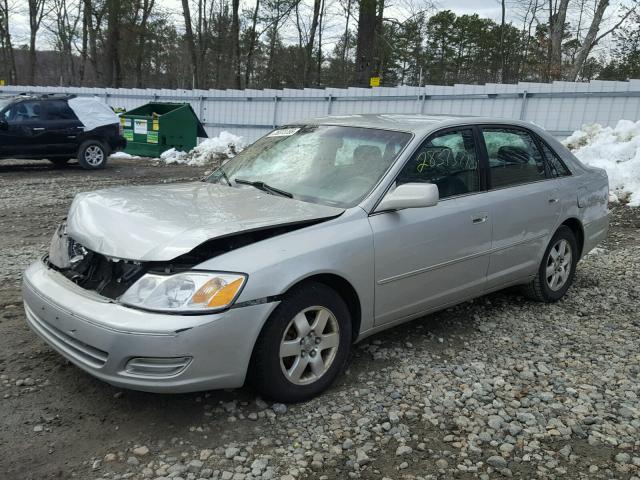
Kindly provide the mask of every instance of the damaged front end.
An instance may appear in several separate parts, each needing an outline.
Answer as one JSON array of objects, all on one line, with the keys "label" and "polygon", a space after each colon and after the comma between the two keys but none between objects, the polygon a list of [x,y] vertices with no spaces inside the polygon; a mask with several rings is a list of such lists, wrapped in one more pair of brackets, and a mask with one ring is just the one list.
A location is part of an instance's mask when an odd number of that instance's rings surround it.
[{"label": "damaged front end", "polygon": [[45,264],[59,272],[67,278],[84,289],[95,292],[102,296],[112,299],[116,299],[121,295],[147,271],[148,266],[139,262],[110,258],[99,253],[91,251],[70,237],[66,231],[66,224],[64,223],[57,227],[50,244],[49,253],[44,259]]},{"label": "damaged front end", "polygon": [[314,220],[285,226],[266,228],[248,232],[239,233],[206,241],[189,252],[168,261],[139,261],[110,257],[88,249],[68,235],[65,223],[60,224],[53,235],[48,254],[43,260],[48,267],[57,271],[82,288],[112,300],[118,299],[134,284],[146,274],[169,275],[188,271],[202,262],[223,254],[266,239],[317,223],[322,220]]}]

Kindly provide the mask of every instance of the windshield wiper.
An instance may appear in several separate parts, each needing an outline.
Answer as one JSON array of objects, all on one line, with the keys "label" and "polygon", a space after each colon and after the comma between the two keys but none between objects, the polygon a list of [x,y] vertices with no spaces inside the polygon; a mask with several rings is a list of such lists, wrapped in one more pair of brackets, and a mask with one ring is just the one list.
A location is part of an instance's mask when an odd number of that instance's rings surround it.
[{"label": "windshield wiper", "polygon": [[260,190],[273,194],[275,194],[289,198],[293,198],[293,194],[289,192],[273,187],[269,185],[262,181],[252,181],[244,179],[239,179],[237,178],[233,180],[238,184],[250,185]]}]

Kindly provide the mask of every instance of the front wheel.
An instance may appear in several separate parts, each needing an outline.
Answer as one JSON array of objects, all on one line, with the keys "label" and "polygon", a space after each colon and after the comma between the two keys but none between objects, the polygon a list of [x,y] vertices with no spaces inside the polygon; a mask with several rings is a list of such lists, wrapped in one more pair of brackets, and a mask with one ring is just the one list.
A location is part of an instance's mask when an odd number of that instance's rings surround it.
[{"label": "front wheel", "polygon": [[320,283],[311,282],[302,285],[287,293],[267,322],[256,343],[248,376],[254,387],[264,396],[281,402],[295,402],[305,400],[315,396],[327,389],[341,371],[347,359],[351,341],[351,319],[349,311],[343,299],[332,288]]},{"label": "front wheel", "polygon": [[562,225],[553,236],[545,252],[536,277],[530,283],[525,286],[525,294],[534,300],[549,303],[554,302],[563,297],[573,282],[578,258],[578,248],[574,233],[571,229]]},{"label": "front wheel", "polygon": [[97,140],[89,140],[82,143],[78,152],[78,162],[82,168],[90,170],[101,169],[106,166],[108,154],[108,149],[103,143]]}]

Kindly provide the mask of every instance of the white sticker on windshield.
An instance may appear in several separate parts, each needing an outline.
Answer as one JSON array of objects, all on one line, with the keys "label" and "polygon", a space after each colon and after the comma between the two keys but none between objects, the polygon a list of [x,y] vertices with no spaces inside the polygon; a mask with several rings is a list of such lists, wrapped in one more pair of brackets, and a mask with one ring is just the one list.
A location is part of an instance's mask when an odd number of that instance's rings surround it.
[{"label": "white sticker on windshield", "polygon": [[294,134],[300,130],[300,128],[282,128],[284,129],[279,129],[272,132],[267,136],[269,137],[273,137],[290,136]]}]

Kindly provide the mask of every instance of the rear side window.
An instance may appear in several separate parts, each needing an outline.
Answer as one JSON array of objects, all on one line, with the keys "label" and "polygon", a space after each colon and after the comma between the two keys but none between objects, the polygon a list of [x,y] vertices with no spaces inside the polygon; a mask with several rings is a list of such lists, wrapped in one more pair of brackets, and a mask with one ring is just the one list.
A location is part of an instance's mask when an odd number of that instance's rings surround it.
[{"label": "rear side window", "polygon": [[478,159],[472,129],[460,129],[436,134],[426,142],[422,144],[403,168],[396,180],[397,185],[408,183],[433,183],[438,186],[440,199],[448,197],[476,192],[480,190]]},{"label": "rear side window", "polygon": [[504,128],[483,128],[482,131],[488,154],[489,166],[492,188],[501,188],[538,181],[546,178],[544,158],[532,136],[524,130]]},{"label": "rear side window", "polygon": [[559,157],[546,143],[542,141],[541,143],[543,152],[548,165],[549,175],[554,178],[559,177],[566,176],[570,175],[570,172]]},{"label": "rear side window", "polygon": [[45,103],[47,111],[47,116],[48,120],[76,120],[77,118],[72,110],[68,105],[66,101],[62,100],[55,100],[46,102]]}]

